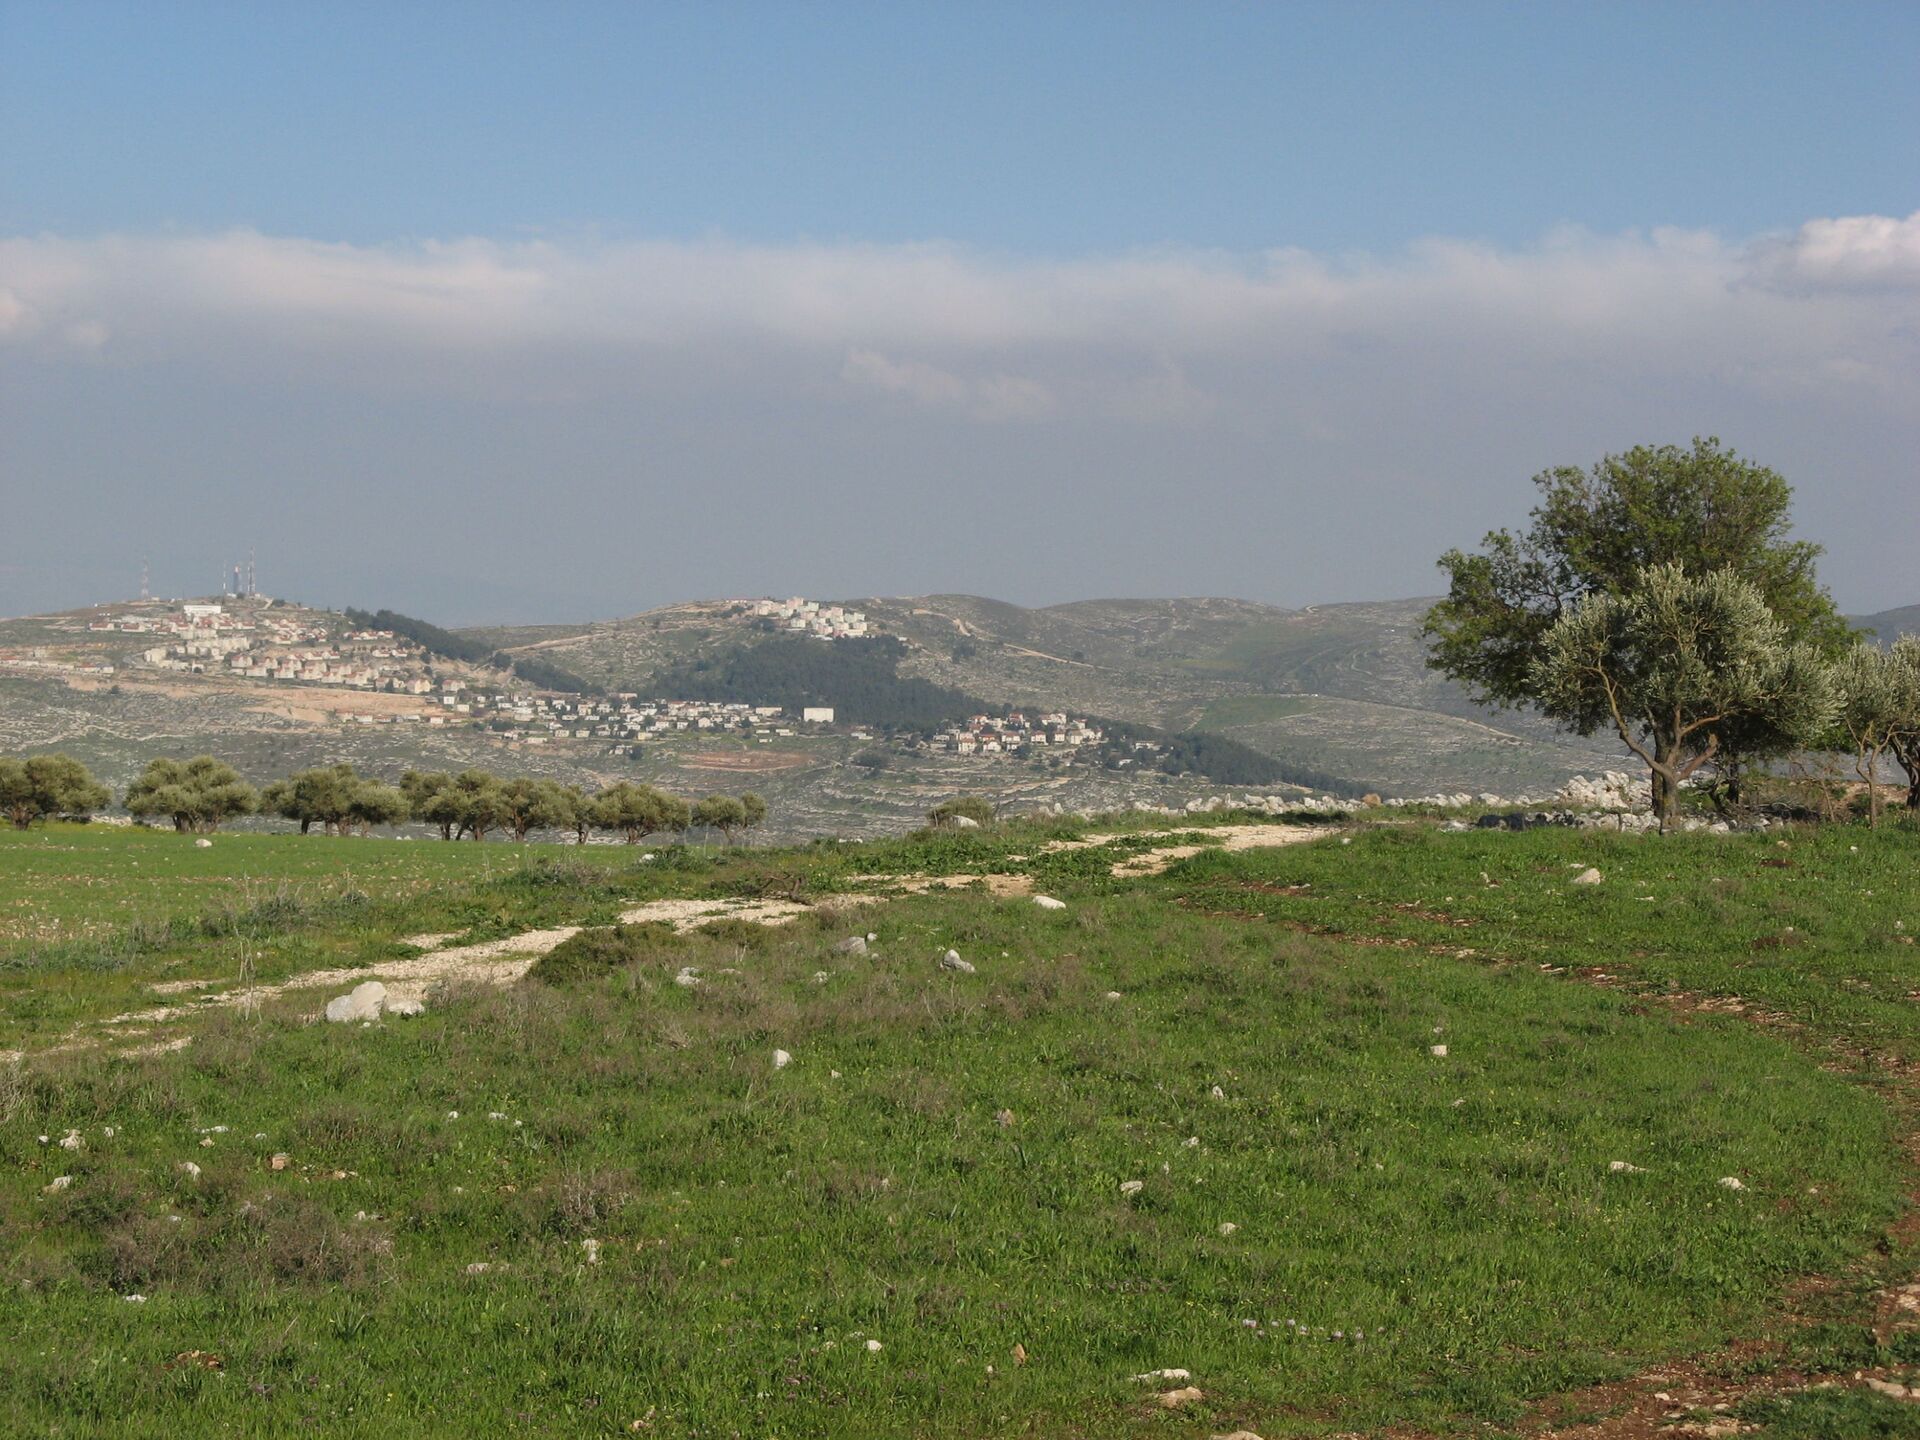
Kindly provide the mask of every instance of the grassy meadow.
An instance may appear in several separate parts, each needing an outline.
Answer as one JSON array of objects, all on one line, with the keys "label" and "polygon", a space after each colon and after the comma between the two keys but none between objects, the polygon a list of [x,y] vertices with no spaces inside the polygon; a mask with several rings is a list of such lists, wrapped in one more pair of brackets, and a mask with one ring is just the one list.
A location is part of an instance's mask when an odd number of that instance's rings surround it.
[{"label": "grassy meadow", "polygon": [[[27,1054],[0,1074],[0,1406],[11,1433],[50,1435],[1160,1436],[1526,1433],[1588,1412],[1557,1399],[1675,1358],[1736,1348],[1742,1363],[1837,1375],[1920,1364],[1920,1339],[1876,1321],[1876,1292],[1907,1275],[1907,1165],[1920,832],[1902,823],[1752,836],[1441,833],[1416,823],[1231,854],[1216,845],[1154,877],[1115,878],[1112,864],[1159,844],[1130,819],[1110,842],[1048,851],[1090,829],[1070,822],[788,851],[530,847],[222,834],[207,851],[171,834],[64,827],[0,837],[0,1044]],[[483,941],[556,924],[606,926],[637,901],[775,896],[813,905],[792,924],[647,934],[511,984],[443,986],[420,1017],[366,1026],[313,1023],[329,988],[225,1006],[235,989],[324,967],[379,969],[421,931]],[[1898,1402],[1851,1388],[1753,1399],[1734,1418],[1777,1436],[1919,1434]],[[185,978],[216,1000],[151,1027],[102,1024]],[[917,875],[1028,877],[1064,911],[978,884],[917,895],[896,882]],[[1202,1396],[1168,1409],[1154,1395],[1189,1384]],[[952,947],[974,973],[938,967]]]}]

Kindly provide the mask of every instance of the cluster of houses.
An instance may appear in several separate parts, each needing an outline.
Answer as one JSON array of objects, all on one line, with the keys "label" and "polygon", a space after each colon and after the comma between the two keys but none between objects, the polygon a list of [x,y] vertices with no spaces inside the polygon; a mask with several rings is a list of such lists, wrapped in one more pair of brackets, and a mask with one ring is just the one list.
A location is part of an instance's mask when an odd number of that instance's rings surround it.
[{"label": "cluster of houses", "polygon": [[865,613],[835,605],[825,605],[799,597],[782,600],[764,599],[756,602],[752,612],[755,617],[774,620],[783,631],[829,639],[857,638],[871,634]]},{"label": "cluster of houses", "polygon": [[143,660],[154,668],[191,673],[223,670],[236,678],[297,682],[428,696],[436,687],[428,676],[425,651],[388,631],[356,630],[332,638],[327,625],[295,614],[276,615],[259,606],[236,612],[216,603],[200,603],[159,614],[128,613],[90,622],[89,629],[166,635],[168,642],[144,651]]},{"label": "cluster of houses", "polygon": [[[655,699],[643,700],[633,693],[607,699],[522,694],[449,692],[437,697],[444,709],[501,733],[504,738],[538,746],[557,740],[595,740],[606,744],[610,753],[629,753],[635,744],[681,732],[740,735],[766,742],[800,733],[795,721],[780,706],[755,706],[742,702]],[[806,707],[797,719],[799,728],[834,724],[832,707]]]},{"label": "cluster of houses", "polygon": [[1001,718],[977,715],[932,737],[932,747],[957,755],[1028,755],[1046,746],[1047,750],[1067,750],[1105,743],[1105,732],[1087,721],[1058,711],[1032,716],[1016,710]]}]

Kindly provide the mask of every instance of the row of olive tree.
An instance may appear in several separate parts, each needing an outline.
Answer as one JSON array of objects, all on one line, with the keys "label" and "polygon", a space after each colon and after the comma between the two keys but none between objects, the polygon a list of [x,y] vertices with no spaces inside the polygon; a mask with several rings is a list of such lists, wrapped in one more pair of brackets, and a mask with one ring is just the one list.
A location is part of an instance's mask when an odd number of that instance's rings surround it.
[{"label": "row of olive tree", "polygon": [[[374,828],[416,821],[437,827],[443,839],[481,839],[502,832],[521,842],[537,831],[569,832],[583,845],[596,829],[617,833],[633,845],[655,833],[679,834],[696,827],[717,831],[731,844],[764,822],[768,805],[758,794],[712,795],[692,804],[647,785],[621,781],[594,794],[547,779],[505,778],[474,768],[456,774],[407,772],[397,787],[360,774],[349,764],[310,768],[256,790],[225,762],[204,755],[187,760],[154,759],[128,789],[124,802],[130,815],[169,821],[180,833],[208,833],[230,820],[262,812],[295,822],[303,835],[318,827],[329,834],[371,833]],[[21,829],[46,818],[86,816],[111,804],[112,795],[81,763],[63,754],[0,760],[0,813]]]},{"label": "row of olive tree", "polygon": [[1814,573],[1820,547],[1789,538],[1790,486],[1775,471],[1745,461],[1715,439],[1696,439],[1690,447],[1642,447],[1604,459],[1589,471],[1563,467],[1534,477],[1542,496],[1527,533],[1491,532],[1481,553],[1449,552],[1440,563],[1450,576],[1449,594],[1428,613],[1429,662],[1487,704],[1533,709],[1582,736],[1610,728],[1649,769],[1653,810],[1663,827],[1675,817],[1681,784],[1700,774],[1723,809],[1736,805],[1754,768],[1809,749],[1850,753],[1867,788],[1871,816],[1878,816],[1877,765],[1889,753],[1908,771],[1908,804],[1920,809],[1920,639],[1905,637],[1885,651],[1848,627]]}]

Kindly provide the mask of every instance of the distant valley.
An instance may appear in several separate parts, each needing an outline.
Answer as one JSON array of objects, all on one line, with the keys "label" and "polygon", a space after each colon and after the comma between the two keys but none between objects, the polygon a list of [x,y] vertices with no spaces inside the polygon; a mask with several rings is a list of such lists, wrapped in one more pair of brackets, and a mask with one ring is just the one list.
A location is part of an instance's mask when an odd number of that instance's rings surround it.
[{"label": "distant valley", "polygon": [[[1572,776],[1621,766],[1615,746],[1561,734],[1531,717],[1487,711],[1425,667],[1419,629],[1427,599],[1285,609],[1232,599],[1098,600],[1032,609],[965,594],[805,603],[805,614],[751,600],[692,602],[592,624],[440,630],[424,622],[244,597],[209,597],[192,623],[182,602],[128,603],[0,622],[0,752],[64,748],[120,786],[152,755],[213,752],[259,779],[342,758],[374,773],[480,766],[595,785],[642,778],[686,794],[754,787],[772,801],[774,835],[886,833],[912,827],[937,800],[968,791],[1022,806],[1175,803],[1225,791],[1427,794],[1442,791],[1547,793]],[[1860,619],[1885,636],[1920,627],[1920,606]]]}]

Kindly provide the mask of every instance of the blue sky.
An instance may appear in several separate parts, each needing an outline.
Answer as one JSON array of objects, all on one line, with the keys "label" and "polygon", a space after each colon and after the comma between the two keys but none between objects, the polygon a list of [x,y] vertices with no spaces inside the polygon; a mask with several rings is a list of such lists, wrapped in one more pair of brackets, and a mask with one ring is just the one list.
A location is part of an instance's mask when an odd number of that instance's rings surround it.
[{"label": "blue sky", "polygon": [[327,239],[577,232],[780,240],[947,241],[1059,255],[1159,245],[1386,250],[1426,234],[1524,244],[1552,225],[1713,227],[1746,234],[1907,201],[1920,168],[1920,7],[1910,4],[1292,5],[969,4],[173,4],[8,4],[0,56],[0,226],[15,233],[244,226]]},{"label": "blue sky", "polygon": [[[413,608],[452,622],[614,614],[702,594],[977,591],[1035,604],[1094,594],[1228,593],[1289,604],[1430,592],[1435,551],[1523,517],[1532,472],[1633,445],[1714,432],[1789,475],[1842,602],[1858,610],[1920,600],[1906,551],[1920,515],[1920,5],[1585,5],[61,4],[0,0],[0,475],[20,548],[0,561],[0,614],[121,594],[150,550],[158,585],[187,589],[251,546],[296,599]],[[79,552],[54,543],[77,504],[109,523]]]}]

